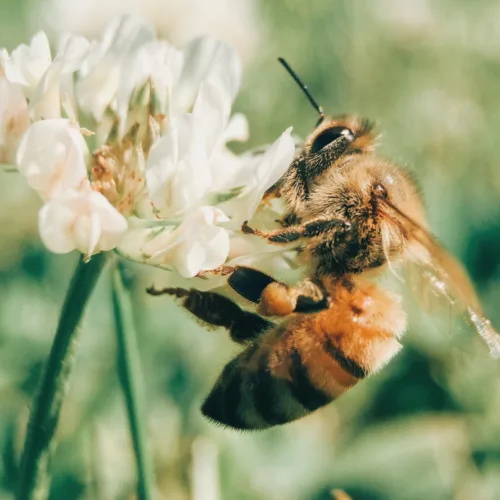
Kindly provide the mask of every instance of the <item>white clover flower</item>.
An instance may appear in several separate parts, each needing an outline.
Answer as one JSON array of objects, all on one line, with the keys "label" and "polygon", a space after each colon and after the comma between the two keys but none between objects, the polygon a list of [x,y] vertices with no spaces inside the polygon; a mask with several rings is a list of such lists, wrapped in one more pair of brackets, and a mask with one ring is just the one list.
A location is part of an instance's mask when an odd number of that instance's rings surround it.
[{"label": "white clover flower", "polygon": [[240,181],[244,187],[240,195],[226,202],[222,203],[220,207],[230,216],[234,228],[240,227],[243,222],[252,219],[265,192],[281,178],[292,161],[295,151],[294,141],[291,135],[291,126],[260,156],[248,155],[240,174]]},{"label": "white clover flower", "polygon": [[[178,226],[172,225],[145,231],[139,230],[131,233],[120,245],[120,250],[127,255],[134,255],[135,260],[149,263],[158,267],[175,268],[183,278],[192,278],[201,272],[215,269],[223,265],[228,257],[230,244],[229,232],[218,224],[229,221],[228,217],[219,209],[209,206],[204,206],[191,212]],[[141,246],[136,246],[139,241]]]},{"label": "white clover flower", "polygon": [[181,76],[175,90],[175,107],[182,110],[188,109],[193,105],[202,84],[218,89],[222,98],[227,99],[229,103],[233,102],[239,89],[241,78],[241,64],[237,55],[231,47],[208,36],[197,38],[184,47],[184,63]]},{"label": "white clover flower", "polygon": [[190,114],[184,114],[173,119],[167,132],[152,148],[146,166],[146,179],[151,198],[160,215],[165,217],[180,214],[199,203],[210,188],[212,181],[202,128],[196,117]]},{"label": "white clover flower", "polygon": [[117,91],[117,114],[120,121],[120,137],[124,134],[127,123],[127,117],[131,102],[141,96],[135,95],[149,83],[155,114],[169,114],[169,108],[172,90],[180,76],[183,63],[183,56],[181,51],[164,41],[155,40],[140,47],[134,54],[130,63],[124,68],[122,78]]},{"label": "white clover flower", "polygon": [[[100,42],[70,35],[64,36],[52,62],[45,35],[39,33],[29,46],[17,48],[10,57],[4,52],[0,53],[5,72],[0,83],[0,155],[12,160],[45,202],[39,214],[39,230],[43,242],[50,251],[61,253],[77,250],[89,257],[94,253],[116,249],[119,253],[139,262],[176,271],[182,277],[189,278],[215,270],[226,264],[228,259],[248,251],[249,247],[240,229],[242,222],[253,217],[264,192],[280,178],[292,160],[295,148],[289,129],[272,145],[259,154],[247,153],[236,155],[227,148],[227,141],[248,139],[248,123],[242,114],[231,115],[231,110],[241,79],[241,64],[236,54],[229,46],[210,37],[197,38],[181,50],[155,38],[153,29],[142,21],[127,16],[112,22]],[[83,119],[87,129],[79,128]]]},{"label": "white clover flower", "polygon": [[67,35],[62,38],[59,49],[53,62],[47,69],[35,90],[29,106],[33,119],[61,118],[61,107],[64,101],[71,106],[72,111],[76,107],[73,84],[73,75],[81,65],[89,49],[90,43],[84,37],[78,36]]},{"label": "white clover flower", "polygon": [[39,214],[39,225],[40,235],[45,246],[54,253],[66,253],[76,249],[88,256],[101,251],[110,250],[116,247],[121,240],[127,228],[127,221],[109,202],[103,195],[91,189],[87,184],[81,190],[69,189],[65,191],[58,197],[53,199],[43,206]]},{"label": "white clover flower", "polygon": [[88,151],[86,143],[78,127],[66,119],[50,119],[35,122],[31,125],[21,141],[17,153],[17,165],[19,170],[27,179],[29,185],[38,192],[43,199],[49,200],[58,196],[66,190],[77,188],[87,179],[87,171],[86,162]]},{"label": "white clover flower", "polygon": [[4,77],[0,75],[0,163],[14,163],[16,150],[20,139],[22,135],[28,127],[30,122],[27,103],[21,91]]},{"label": "white clover flower", "polygon": [[[249,239],[239,231],[244,220],[252,220],[263,194],[281,177],[290,163],[295,149],[289,128],[264,154],[256,156],[249,154],[239,162],[227,165],[228,169],[237,166],[238,170],[232,178],[234,182],[241,181],[239,190],[213,192],[210,200],[213,206],[203,206],[191,211],[181,223],[170,205],[167,210],[174,218],[167,218],[157,222],[156,227],[144,228],[135,221],[134,228],[119,246],[120,252],[131,259],[164,268],[175,267],[183,277],[191,277],[201,272],[217,268],[222,265],[228,257],[234,258],[251,251],[263,252],[266,245],[271,249],[275,248],[262,241],[255,242],[253,238]],[[174,200],[176,195],[183,196],[186,206],[193,205],[194,198],[201,203],[200,191],[193,197],[198,181],[197,172],[192,170],[197,164],[182,163],[181,174],[192,178],[185,178],[177,185],[178,178],[174,175],[165,180],[147,175],[148,183],[164,187],[158,196],[162,200]],[[173,171],[172,165],[163,169],[158,163],[153,167],[160,173]],[[176,158],[170,151],[164,155],[158,152],[158,158]],[[185,141],[189,140],[191,129],[185,128]],[[149,160],[155,160],[156,152],[152,150]],[[192,245],[194,254],[186,251]],[[234,247],[232,252],[229,243],[234,241]],[[176,193],[177,186],[183,193]],[[181,264],[180,259],[185,259],[185,264]],[[219,263],[210,267],[215,262]]]},{"label": "white clover flower", "polygon": [[30,45],[21,45],[14,50],[9,59],[5,63],[5,73],[9,81],[20,88],[26,97],[30,98],[50,65],[52,61],[50,47],[47,37],[44,32],[40,31],[32,38]]},{"label": "white clover flower", "polygon": [[154,31],[150,25],[129,16],[125,16],[112,22],[106,31],[101,43],[94,42],[91,47],[88,56],[81,69],[76,87],[78,103],[82,110],[92,114],[97,121],[102,119],[107,108],[115,99],[125,69],[132,61],[136,51],[145,44],[154,40]]}]

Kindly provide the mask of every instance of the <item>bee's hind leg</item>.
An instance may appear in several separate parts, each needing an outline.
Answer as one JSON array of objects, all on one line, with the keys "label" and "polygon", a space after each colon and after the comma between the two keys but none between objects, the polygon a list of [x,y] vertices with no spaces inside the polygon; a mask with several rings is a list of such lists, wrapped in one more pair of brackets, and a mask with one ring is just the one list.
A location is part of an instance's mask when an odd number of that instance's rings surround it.
[{"label": "bee's hind leg", "polygon": [[302,313],[313,313],[328,308],[330,304],[330,298],[321,280],[316,278],[306,279],[294,285],[287,285],[256,269],[238,265],[228,280],[228,285],[241,296],[252,302],[258,304],[258,312],[264,316],[285,316],[293,312]]},{"label": "bee's hind leg", "polygon": [[257,314],[245,311],[230,299],[214,292],[200,291],[195,289],[173,288],[165,288],[161,290],[157,290],[153,287],[147,289],[148,294],[156,296],[166,294],[182,299],[182,306],[199,319],[211,325],[223,327],[227,329],[232,340],[238,343],[246,343],[256,339],[261,334],[273,326],[273,323],[263,318]]}]

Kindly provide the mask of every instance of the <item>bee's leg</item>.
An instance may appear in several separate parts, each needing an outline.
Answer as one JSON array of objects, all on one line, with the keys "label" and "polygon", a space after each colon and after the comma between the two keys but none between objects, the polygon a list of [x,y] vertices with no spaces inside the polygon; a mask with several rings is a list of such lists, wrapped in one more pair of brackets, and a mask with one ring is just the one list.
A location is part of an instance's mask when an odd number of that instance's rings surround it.
[{"label": "bee's leg", "polygon": [[353,139],[352,136],[342,135],[326,145],[319,151],[315,153],[302,153],[295,158],[281,180],[280,179],[281,195],[286,199],[291,215],[299,212],[304,208],[304,204],[309,200],[310,194],[310,184],[344,154],[348,151]]},{"label": "bee's leg", "polygon": [[282,194],[281,193],[281,183],[282,182],[278,181],[267,190],[264,194],[261,201],[265,203],[274,198],[280,198]]},{"label": "bee's leg", "polygon": [[[277,198],[281,198],[283,195],[283,179],[281,179],[265,192],[260,203],[270,206],[272,199]],[[292,225],[300,224],[301,218],[292,211],[288,213],[281,219],[276,219],[275,222],[279,223],[283,227],[288,227]]]},{"label": "bee's leg", "polygon": [[292,189],[297,202],[304,202],[309,199],[310,191],[310,183],[325,171],[345,153],[347,152],[352,142],[353,137],[342,135],[332,141],[316,153],[302,154],[296,157],[290,166],[284,178],[287,185]]},{"label": "bee's leg", "polygon": [[152,287],[146,290],[150,295],[160,295],[167,294],[182,299],[182,306],[198,318],[211,325],[223,327],[227,329],[232,340],[238,343],[244,343],[252,341],[275,324],[261,317],[257,314],[245,311],[230,299],[214,292],[205,292],[194,289],[174,288],[165,288],[161,290],[157,290]]},{"label": "bee's leg", "polygon": [[244,298],[256,304],[259,302],[262,291],[271,283],[277,282],[276,280],[267,274],[256,269],[244,266],[237,266],[234,271],[228,279],[227,284],[237,293]]},{"label": "bee's leg", "polygon": [[320,236],[325,233],[334,232],[338,234],[348,231],[350,227],[349,223],[340,219],[330,219],[318,218],[309,221],[304,224],[284,228],[269,232],[265,232],[254,229],[248,226],[246,222],[243,224],[241,229],[243,233],[256,235],[266,239],[272,243],[283,244],[287,244],[303,238],[308,238]]},{"label": "bee's leg", "polygon": [[280,192],[291,215],[301,212],[304,208],[306,203],[309,198],[309,189],[306,171],[307,169],[305,156],[302,154],[295,158],[283,176],[278,182]]},{"label": "bee's leg", "polygon": [[293,189],[294,196],[296,197],[296,203],[304,202],[309,199],[309,188],[307,170],[306,160],[304,155],[298,155],[292,163],[285,175],[285,177],[288,189]]},{"label": "bee's leg", "polygon": [[293,312],[310,313],[324,309],[329,306],[330,298],[321,280],[314,278],[304,280],[296,285],[292,286],[279,282],[270,276],[256,269],[242,266],[238,266],[228,280],[228,285],[244,298],[259,305],[259,312],[266,316],[278,315],[283,316]]},{"label": "bee's leg", "polygon": [[290,288],[289,294],[297,296],[297,299],[294,311],[296,312],[309,313],[316,312],[325,309],[330,305],[331,299],[321,280],[316,278],[309,279],[306,279],[294,286]]},{"label": "bee's leg", "polygon": [[307,168],[306,172],[308,181],[312,181],[326,170],[343,155],[347,152],[350,147],[353,140],[352,136],[341,135],[341,136],[331,142],[315,153],[311,153],[307,158]]},{"label": "bee's leg", "polygon": [[305,280],[295,285],[291,286],[278,282],[271,283],[265,287],[260,296],[258,308],[258,312],[264,316],[285,316],[292,313],[312,313],[320,311],[329,307],[331,299],[328,293],[320,280],[315,278]]}]

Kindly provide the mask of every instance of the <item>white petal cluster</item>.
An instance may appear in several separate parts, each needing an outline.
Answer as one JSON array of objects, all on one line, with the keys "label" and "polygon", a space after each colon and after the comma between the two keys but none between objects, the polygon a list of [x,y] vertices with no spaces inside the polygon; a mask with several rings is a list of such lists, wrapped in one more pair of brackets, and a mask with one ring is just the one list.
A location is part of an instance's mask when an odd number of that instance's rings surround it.
[{"label": "white petal cluster", "polygon": [[63,35],[53,57],[46,35],[42,32],[35,35],[29,45],[21,45],[11,53],[0,51],[0,163],[13,163],[45,203],[38,214],[41,239],[50,251],[61,253],[77,250],[90,257],[94,253],[115,249],[136,261],[176,270],[184,277],[192,277],[223,265],[232,253],[232,242],[241,237],[241,223],[252,218],[265,191],[284,173],[294,154],[294,145],[289,129],[261,154],[245,153],[237,156],[227,148],[228,141],[245,141],[248,137],[248,126],[245,116],[230,112],[242,79],[240,60],[232,48],[210,37],[197,38],[180,49],[157,37],[149,24],[128,16],[117,19],[108,27],[100,41],[91,41],[79,36]]}]

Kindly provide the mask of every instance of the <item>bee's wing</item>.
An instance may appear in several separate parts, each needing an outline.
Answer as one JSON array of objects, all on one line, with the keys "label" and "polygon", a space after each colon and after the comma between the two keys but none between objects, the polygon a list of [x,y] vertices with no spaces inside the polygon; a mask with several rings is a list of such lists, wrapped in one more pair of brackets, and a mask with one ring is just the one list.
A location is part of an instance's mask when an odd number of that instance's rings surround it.
[{"label": "bee's wing", "polygon": [[431,234],[419,224],[398,209],[395,205],[386,201],[387,215],[396,220],[409,243],[410,257],[418,269],[418,278],[423,289],[430,290],[434,295],[443,298],[466,315],[468,319],[488,346],[492,357],[500,358],[500,336],[494,329],[488,319],[484,316],[481,305],[475,290],[464,268],[451,254],[447,252]]}]

